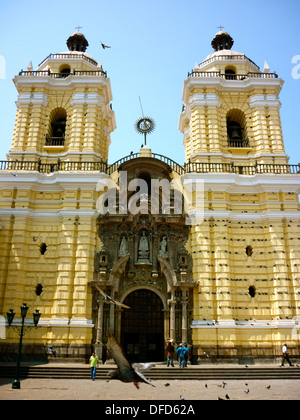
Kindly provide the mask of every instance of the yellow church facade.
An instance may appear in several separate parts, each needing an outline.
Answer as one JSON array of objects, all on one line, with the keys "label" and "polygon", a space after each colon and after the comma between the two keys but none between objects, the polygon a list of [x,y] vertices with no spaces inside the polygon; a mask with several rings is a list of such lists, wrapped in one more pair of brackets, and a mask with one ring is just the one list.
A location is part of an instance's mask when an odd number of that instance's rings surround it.
[{"label": "yellow church facade", "polygon": [[[291,165],[285,152],[280,117],[280,93],[284,81],[265,66],[263,71],[245,55],[232,50],[233,39],[221,30],[212,41],[214,52],[188,74],[183,86],[183,108],[178,120],[185,148],[185,163],[180,165],[146,147],[112,165],[108,164],[110,135],[116,128],[110,80],[100,64],[86,53],[88,43],[83,34],[76,32],[67,40],[68,52],[49,55],[35,71],[30,67],[14,78],[18,93],[16,119],[11,149],[0,169],[0,314],[4,317],[11,308],[16,314],[15,323],[20,323],[19,308],[25,301],[32,310],[39,309],[42,314],[38,328],[30,331],[24,339],[24,351],[28,358],[49,358],[54,348],[58,359],[86,360],[93,348],[105,361],[107,336],[109,329],[118,337],[129,359],[137,361],[164,361],[166,341],[171,338],[177,343],[185,342],[190,346],[192,362],[273,359],[280,355],[281,344],[286,341],[293,355],[299,352],[298,323],[300,319],[300,250],[299,165]],[[201,185],[203,189],[200,202],[192,189],[191,208],[176,207],[176,185],[186,186]],[[5,339],[0,339],[0,359],[10,360],[17,347],[19,336],[7,326]],[[135,194],[138,184],[149,187],[145,196]],[[155,202],[155,181],[160,183]],[[108,211],[100,212],[100,201]],[[192,219],[200,211],[202,220]]]}]

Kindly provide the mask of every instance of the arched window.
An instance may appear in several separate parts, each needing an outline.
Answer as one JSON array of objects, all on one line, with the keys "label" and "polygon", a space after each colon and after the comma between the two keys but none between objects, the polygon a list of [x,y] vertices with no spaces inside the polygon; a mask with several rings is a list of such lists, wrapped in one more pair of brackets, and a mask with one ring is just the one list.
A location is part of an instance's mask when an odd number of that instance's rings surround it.
[{"label": "arched window", "polygon": [[227,126],[228,146],[231,148],[237,147],[240,148],[249,147],[249,141],[247,137],[246,119],[245,115],[242,111],[237,109],[232,109],[227,114]]},{"label": "arched window", "polygon": [[63,146],[64,144],[65,137],[66,123],[67,118],[66,111],[62,108],[56,108],[51,112],[50,119],[50,123],[49,132],[47,136],[46,137],[46,145],[49,146]]},{"label": "arched window", "polygon": [[63,65],[60,67],[59,74],[60,72],[60,77],[68,77],[70,75],[71,69],[69,65]]},{"label": "arched window", "polygon": [[148,195],[151,196],[151,175],[147,172],[143,172],[138,175],[139,180],[140,179],[142,179],[147,183],[148,189]]},{"label": "arched window", "polygon": [[225,70],[225,79],[230,80],[236,80],[236,72],[234,67],[227,67]]}]

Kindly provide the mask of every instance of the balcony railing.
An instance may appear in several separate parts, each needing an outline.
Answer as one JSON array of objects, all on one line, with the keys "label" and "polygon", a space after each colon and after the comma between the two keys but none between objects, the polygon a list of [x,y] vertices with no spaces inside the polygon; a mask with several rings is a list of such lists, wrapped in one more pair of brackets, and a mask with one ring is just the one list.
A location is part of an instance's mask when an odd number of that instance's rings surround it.
[{"label": "balcony railing", "polygon": [[90,71],[81,71],[75,70],[69,74],[63,73],[56,73],[49,71],[51,70],[37,71],[25,71],[21,70],[19,73],[19,76],[36,77],[50,77],[59,79],[63,78],[64,79],[70,76],[94,76],[94,77],[98,76],[107,78],[107,72],[103,71],[104,70]]},{"label": "balcony railing", "polygon": [[273,79],[278,78],[278,77],[277,73],[248,72],[247,74],[228,74],[222,73],[219,71],[210,71],[206,72],[204,71],[192,70],[189,74],[188,72],[188,77],[201,78],[222,78],[228,80],[243,80],[251,78],[258,78]]},{"label": "balcony railing", "polygon": [[199,66],[200,68],[205,66],[215,61],[220,61],[227,60],[231,61],[236,60],[246,60],[259,70],[259,66],[257,65],[250,59],[245,55],[241,54],[237,54],[235,55],[215,55],[211,57],[199,64]]},{"label": "balcony railing", "polygon": [[194,162],[190,162],[185,164],[185,169],[186,173],[231,173],[241,175],[271,174],[300,174],[300,164],[296,165],[265,164],[258,164],[250,166],[240,165],[235,165],[232,163],[208,163]]},{"label": "balcony railing", "polygon": [[[158,159],[170,166],[171,170],[181,175],[188,173],[225,173],[241,175],[272,174],[300,174],[300,164],[296,165],[270,164],[240,165],[235,165],[232,163],[216,163],[194,162],[188,162],[183,165],[179,164],[165,156],[153,153],[151,157],[144,159],[149,159],[153,158]],[[94,171],[106,173],[110,175],[118,169],[121,164],[129,160],[140,157],[140,153],[136,153],[123,158],[111,165],[105,161],[91,162],[69,162],[58,160],[52,163],[44,163],[40,160],[36,161],[0,161],[0,171],[35,171],[43,173],[51,173],[59,171]]]},{"label": "balcony railing", "polygon": [[16,161],[0,161],[0,171],[34,171],[42,173],[52,173],[60,171],[67,171],[71,172],[82,171],[97,171],[107,173],[107,163],[103,161],[93,162],[68,162],[62,161],[58,158],[57,162],[49,163],[42,163],[41,160],[35,161],[22,161],[24,162]]},{"label": "balcony railing", "polygon": [[249,140],[247,139],[240,139],[236,140],[228,139],[228,147],[231,148],[249,148],[250,146]]},{"label": "balcony railing", "polygon": [[60,147],[64,146],[65,138],[63,137],[50,137],[46,136],[45,145],[46,146],[53,146],[55,147],[60,146]]},{"label": "balcony railing", "polygon": [[83,53],[82,54],[78,53],[79,54],[69,53],[59,53],[57,54],[51,54],[42,61],[39,65],[39,68],[46,60],[51,59],[62,59],[66,60],[73,59],[83,59],[95,65],[97,65],[97,62]]}]

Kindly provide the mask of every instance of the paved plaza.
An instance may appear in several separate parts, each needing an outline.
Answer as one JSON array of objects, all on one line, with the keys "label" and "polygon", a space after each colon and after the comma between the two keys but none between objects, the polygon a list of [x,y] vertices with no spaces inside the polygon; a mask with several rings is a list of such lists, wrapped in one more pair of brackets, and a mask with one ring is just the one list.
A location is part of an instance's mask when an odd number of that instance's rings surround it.
[{"label": "paved plaza", "polygon": [[168,401],[182,403],[183,399],[188,401],[226,399],[226,395],[232,400],[300,400],[300,380],[228,380],[225,385],[219,380],[200,381],[196,380],[162,380],[152,381],[155,387],[141,383],[139,391],[133,385],[114,380],[109,382],[102,380],[93,381],[85,379],[34,379],[30,378],[21,380],[21,390],[12,390],[10,379],[0,379],[0,400],[91,400],[114,401],[118,400],[129,401],[145,400],[150,401],[163,401],[166,405]]}]

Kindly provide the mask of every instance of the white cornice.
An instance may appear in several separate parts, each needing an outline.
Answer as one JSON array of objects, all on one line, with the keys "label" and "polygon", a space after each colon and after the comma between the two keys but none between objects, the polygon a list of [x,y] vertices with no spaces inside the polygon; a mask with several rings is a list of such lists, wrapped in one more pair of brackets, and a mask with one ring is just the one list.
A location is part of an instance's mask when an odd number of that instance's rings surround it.
[{"label": "white cornice", "polygon": [[[300,194],[300,178],[299,174],[265,174],[243,175],[224,173],[185,173],[181,178],[186,185],[198,181],[203,181],[205,190],[233,192],[237,193],[270,192],[292,192]],[[61,191],[65,189],[79,189],[92,190],[96,189],[97,183],[102,180],[111,180],[109,175],[97,171],[89,172],[56,172],[49,174],[45,174],[37,172],[10,171],[0,172],[0,189],[23,189],[55,191]]]},{"label": "white cornice", "polygon": [[213,106],[220,107],[221,103],[219,99],[219,95],[218,95],[214,93],[196,93],[190,97],[189,100],[189,106],[192,108],[196,106]]},{"label": "white cornice", "polygon": [[44,93],[40,92],[30,93],[26,92],[24,93],[20,93],[17,101],[16,102],[17,107],[21,106],[22,105],[38,105],[47,106],[48,102],[48,95]]},{"label": "white cornice", "polygon": [[292,220],[300,220],[300,212],[284,211],[262,211],[247,213],[237,212],[229,210],[220,211],[204,210],[203,217],[204,219],[223,220],[238,221],[243,222],[247,222],[251,221],[260,223],[270,221],[282,221],[283,219]]},{"label": "white cornice", "polygon": [[279,110],[281,106],[281,102],[278,99],[278,95],[264,94],[254,94],[256,95],[252,95],[249,97],[250,101],[249,104],[250,108],[259,107],[277,107]]},{"label": "white cornice", "polygon": [[0,217],[8,217],[13,216],[19,219],[32,219],[41,221],[45,220],[45,223],[49,223],[49,220],[62,220],[65,218],[76,218],[74,217],[97,219],[100,213],[96,210],[77,209],[73,210],[65,209],[49,211],[36,210],[24,209],[18,209],[14,208],[8,209],[0,209]]},{"label": "white cornice", "polygon": [[103,96],[94,92],[85,93],[79,92],[73,94],[71,102],[71,106],[82,105],[96,105],[100,106],[104,105]]},{"label": "white cornice", "polygon": [[9,171],[11,172],[4,172],[0,173],[0,189],[27,189],[35,191],[60,191],[74,189],[95,190],[99,181],[103,180],[110,179],[109,175],[95,171],[91,172],[56,172],[49,174],[44,174],[37,172]]},{"label": "white cornice", "polygon": [[188,174],[182,175],[182,180],[186,183],[200,180],[204,182],[204,187],[205,191],[209,190],[214,191],[224,191],[232,193],[243,193],[266,192],[293,192],[300,195],[300,174],[266,174],[244,175],[221,173],[190,173]]},{"label": "white cornice", "polygon": [[248,329],[266,329],[270,330],[277,329],[288,329],[292,332],[294,328],[298,326],[299,320],[295,319],[287,320],[267,320],[252,320],[246,321],[224,320],[220,320],[217,322],[214,320],[194,320],[191,324],[191,328],[206,329]]},{"label": "white cornice", "polygon": [[184,81],[182,99],[185,104],[187,104],[189,99],[190,92],[194,89],[198,87],[203,88],[214,88],[219,91],[243,92],[249,92],[254,89],[275,89],[278,96],[282,88],[284,81],[280,78],[257,78],[253,77],[247,78],[243,80],[227,80],[221,77],[190,77]]},{"label": "white cornice", "polygon": [[[300,220],[300,212],[283,211],[279,212],[266,211],[255,213],[245,213],[229,211],[214,211],[204,210],[203,214],[201,214],[201,222],[197,223],[201,225],[204,219],[223,220],[246,222],[255,222],[262,223],[270,221],[282,221],[283,219],[290,220]],[[73,210],[65,209],[49,211],[22,209],[10,208],[12,209],[0,209],[0,217],[9,217],[13,216],[19,219],[25,220],[26,219],[38,220],[41,222],[49,223],[49,220],[57,220],[61,221],[65,218],[73,218],[77,217],[81,218],[85,217],[95,219],[99,216],[99,212],[95,210],[77,209]]]},{"label": "white cornice", "polygon": [[112,94],[111,90],[110,79],[102,76],[83,76],[71,75],[65,78],[56,78],[49,76],[16,76],[13,80],[18,91],[24,88],[35,86],[37,89],[46,88],[52,88],[56,90],[73,90],[77,88],[82,86],[89,87],[100,87],[103,89],[107,89],[107,96],[106,100],[109,102],[112,101]]}]

